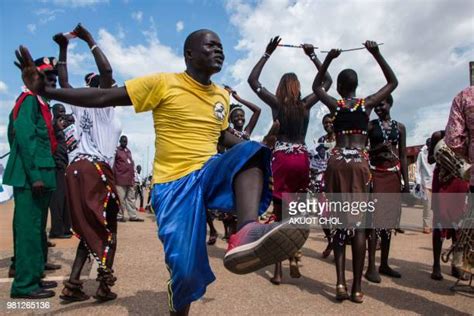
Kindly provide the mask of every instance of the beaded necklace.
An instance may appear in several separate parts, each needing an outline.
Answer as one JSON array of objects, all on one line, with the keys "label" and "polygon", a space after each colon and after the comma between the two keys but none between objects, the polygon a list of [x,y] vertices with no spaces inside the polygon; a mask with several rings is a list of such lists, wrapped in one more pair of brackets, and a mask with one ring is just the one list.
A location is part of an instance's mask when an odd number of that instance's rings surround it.
[{"label": "beaded necklace", "polygon": [[[338,108],[337,106],[337,111],[341,111],[339,110],[341,109],[349,109],[350,112],[354,112],[356,110],[360,107],[362,107],[362,110],[365,111],[365,99],[361,98],[362,99],[359,99],[353,107],[351,107],[346,104],[344,99],[337,100]],[[353,98],[349,98],[346,100],[353,100]],[[335,113],[337,116],[337,112]]]},{"label": "beaded necklace", "polygon": [[393,128],[396,132],[396,134],[394,142],[399,140],[399,131],[397,127],[397,124],[395,120],[390,120],[389,127],[390,128],[386,129],[383,127],[383,123],[381,119],[378,119],[378,123],[380,128],[382,132],[383,140],[384,138],[384,143],[388,143],[390,142],[389,137],[391,135]]}]

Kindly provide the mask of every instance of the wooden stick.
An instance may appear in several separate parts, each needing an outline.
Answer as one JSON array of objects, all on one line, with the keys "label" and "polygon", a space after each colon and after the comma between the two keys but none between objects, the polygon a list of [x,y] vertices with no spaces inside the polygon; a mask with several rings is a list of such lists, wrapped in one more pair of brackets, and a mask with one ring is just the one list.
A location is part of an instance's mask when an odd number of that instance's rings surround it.
[{"label": "wooden stick", "polygon": [[301,44],[299,45],[283,44],[278,44],[278,46],[282,47],[297,48],[302,48],[302,45]]},{"label": "wooden stick", "polygon": [[[342,50],[340,51],[343,52],[354,51],[359,50],[366,49],[365,45],[364,47],[354,48]],[[329,51],[321,51],[321,53],[329,53]],[[380,43],[376,45],[381,46],[385,43]]]}]

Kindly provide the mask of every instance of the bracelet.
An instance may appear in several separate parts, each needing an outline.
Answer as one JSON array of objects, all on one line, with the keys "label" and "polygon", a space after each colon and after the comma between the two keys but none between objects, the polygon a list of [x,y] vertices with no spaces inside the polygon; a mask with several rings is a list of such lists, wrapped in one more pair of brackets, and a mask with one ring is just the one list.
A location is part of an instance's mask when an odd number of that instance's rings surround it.
[{"label": "bracelet", "polygon": [[91,53],[92,52],[95,51],[93,50],[99,47],[95,44],[90,48]]},{"label": "bracelet", "polygon": [[60,65],[66,65],[67,64],[66,61],[58,61],[57,64]]},{"label": "bracelet", "polygon": [[269,55],[266,51],[262,57],[263,58],[269,58],[270,57],[270,53]]},{"label": "bracelet", "polygon": [[310,59],[315,60],[317,58],[316,53],[315,55],[314,53],[310,55]]}]

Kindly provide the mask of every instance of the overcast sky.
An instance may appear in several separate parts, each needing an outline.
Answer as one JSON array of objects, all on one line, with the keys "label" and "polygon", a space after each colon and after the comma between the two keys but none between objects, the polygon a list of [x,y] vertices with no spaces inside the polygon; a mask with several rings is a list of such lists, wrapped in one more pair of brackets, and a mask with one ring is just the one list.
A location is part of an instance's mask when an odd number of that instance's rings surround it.
[{"label": "overcast sky", "polygon": [[[474,59],[474,0],[356,1],[265,0],[259,1],[175,1],[101,0],[43,0],[39,1],[2,1],[0,8],[0,155],[7,151],[6,130],[8,115],[21,86],[18,70],[13,66],[14,50],[19,44],[28,45],[34,57],[57,55],[57,47],[50,39],[55,33],[69,31],[80,21],[88,27],[110,60],[116,79],[121,83],[130,78],[160,71],[183,72],[182,44],[187,34],[199,28],[209,28],[216,31],[223,41],[226,59],[223,71],[213,79],[216,83],[232,85],[242,97],[251,100],[262,108],[263,112],[254,134],[257,139],[271,126],[269,109],[251,91],[246,81],[251,69],[263,53],[270,38],[279,34],[287,44],[311,43],[321,49],[358,47],[367,39],[385,43],[380,50],[399,79],[399,85],[394,94],[393,118],[406,124],[408,133],[408,145],[421,144],[433,131],[444,128],[452,98],[469,83],[468,62]],[[278,48],[267,63],[261,78],[262,84],[271,91],[275,91],[282,74],[295,71],[301,82],[303,96],[309,93],[317,70],[301,49]],[[372,56],[366,50],[344,53],[328,69],[334,80],[343,68],[353,68],[359,75],[358,96],[365,96],[375,92],[385,84],[383,74]],[[143,164],[152,159],[154,148],[154,135],[150,113],[136,115],[131,108],[122,108],[118,111],[136,161]],[[82,79],[85,73],[96,69],[85,44],[75,39],[69,49],[69,63],[72,84],[83,87]],[[308,144],[323,133],[320,120],[325,111],[324,105],[319,103],[312,109],[312,118],[306,140]],[[337,93],[333,86],[329,93],[336,97]],[[317,50],[317,54],[321,60],[326,56]]]}]

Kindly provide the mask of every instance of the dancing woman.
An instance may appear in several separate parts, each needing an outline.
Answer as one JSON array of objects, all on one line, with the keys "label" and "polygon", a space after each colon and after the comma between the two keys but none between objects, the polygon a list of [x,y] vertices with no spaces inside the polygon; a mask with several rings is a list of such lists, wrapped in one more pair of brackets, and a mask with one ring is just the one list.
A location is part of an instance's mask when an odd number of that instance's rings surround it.
[{"label": "dancing woman", "polygon": [[[372,193],[382,207],[376,209],[371,222],[373,229],[368,229],[368,266],[365,278],[371,282],[380,283],[381,279],[379,273],[396,278],[400,278],[401,274],[390,267],[388,261],[392,230],[399,227],[401,212],[401,199],[400,192],[409,193],[407,160],[406,155],[406,130],[403,124],[391,119],[390,111],[393,104],[393,98],[390,94],[385,100],[375,106],[374,110],[379,118],[369,122],[368,129],[368,137],[370,141],[370,167],[372,174]],[[375,257],[378,234],[381,238],[381,261],[378,274],[375,267]],[[401,182],[402,178],[404,183],[403,188]]]},{"label": "dancing woman", "polygon": [[[356,91],[358,84],[357,73],[351,69],[346,69],[340,72],[337,79],[337,90],[342,99],[338,100],[328,95],[323,87],[323,79],[331,62],[340,55],[341,50],[334,49],[329,52],[313,84],[313,91],[335,116],[333,124],[336,135],[336,146],[333,150],[333,154],[329,160],[325,175],[326,191],[330,193],[341,193],[349,198],[357,196],[364,198],[368,192],[371,177],[368,162],[368,156],[365,150],[369,117],[372,109],[389,95],[397,87],[398,82],[394,73],[380,52],[377,43],[368,40],[364,45],[380,66],[387,81],[386,85],[377,92],[364,99],[356,98]],[[363,220],[360,215],[352,217],[344,229],[336,229],[333,244],[336,263],[337,282],[336,289],[336,300],[343,300],[350,299],[354,302],[363,303],[363,295],[361,287],[361,281],[364,264],[366,247],[365,242],[365,230],[356,228]],[[345,276],[345,240],[348,235],[351,239],[354,281],[352,287],[351,296],[348,295]]]},{"label": "dancing woman", "polygon": [[[305,141],[311,109],[320,99],[313,93],[301,99],[300,83],[295,73],[287,73],[282,76],[275,95],[270,92],[259,83],[259,78],[265,64],[280,42],[281,40],[278,36],[270,40],[264,54],[254,67],[248,79],[248,83],[261,100],[265,102],[272,109],[272,118],[279,121],[280,126],[272,158],[272,171],[274,183],[273,194],[273,202],[274,212],[279,222],[282,218],[282,193],[291,193],[306,192],[309,184],[309,156]],[[322,66],[314,51],[314,47],[310,44],[304,44],[302,47],[306,55],[308,55],[318,69]],[[275,265],[274,277],[270,281],[274,284],[280,284],[282,277],[281,261]],[[290,269],[292,277],[301,277],[295,258],[290,258]],[[324,89],[328,90],[333,81],[327,73],[324,78]]]},{"label": "dancing woman", "polygon": [[[115,118],[114,107],[88,109],[71,106],[75,121],[75,132],[68,136],[74,138],[76,142],[69,141],[69,158],[70,164],[66,170],[67,196],[71,214],[73,231],[80,240],[69,279],[65,281],[60,299],[67,301],[83,301],[89,298],[82,290],[81,271],[90,253],[99,263],[97,279],[100,283],[94,298],[100,301],[105,301],[114,299],[118,296],[110,290],[116,280],[112,269],[115,255],[117,240],[117,215],[119,204],[115,186],[114,176],[111,168],[115,154],[115,147],[121,132],[120,124]],[[92,36],[80,23],[74,30],[75,34],[89,45],[100,74],[90,73],[85,76],[86,86],[104,89],[113,87],[112,69],[105,55],[97,45]],[[59,83],[62,88],[72,88],[68,81],[67,60],[68,39],[62,34],[57,34],[52,38],[58,43],[60,50],[58,66]]]}]

